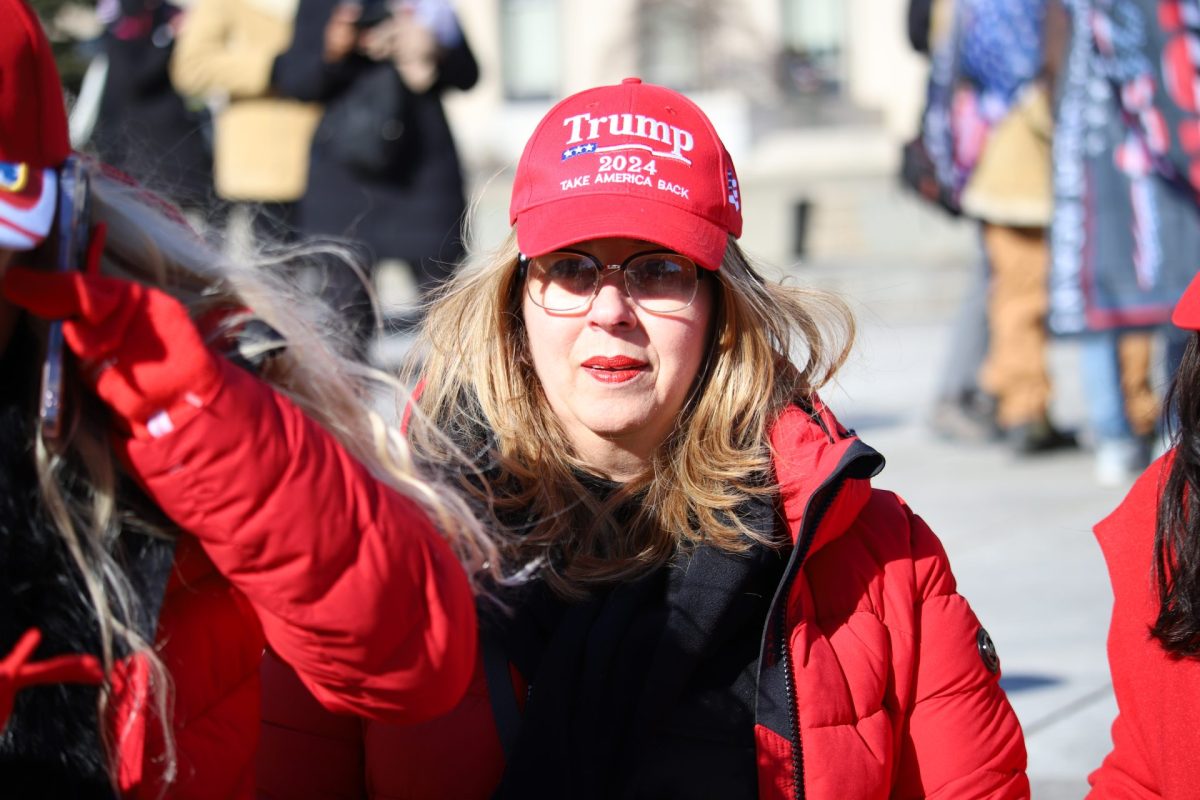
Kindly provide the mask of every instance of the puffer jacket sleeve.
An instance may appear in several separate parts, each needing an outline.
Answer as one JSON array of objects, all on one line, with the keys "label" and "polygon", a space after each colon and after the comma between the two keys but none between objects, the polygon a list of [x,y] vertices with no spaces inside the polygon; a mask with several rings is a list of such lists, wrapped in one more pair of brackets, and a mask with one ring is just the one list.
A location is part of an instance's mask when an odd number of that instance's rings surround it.
[{"label": "puffer jacket sleeve", "polygon": [[461,699],[474,668],[476,628],[473,597],[466,575],[447,543],[417,504],[377,481],[330,435],[287,400],[244,371],[222,360],[223,385],[214,400],[178,429],[158,439],[130,441],[126,459],[151,496],[183,528],[197,537],[214,565],[253,603],[269,645],[293,667],[313,695],[330,710],[397,722],[416,722],[445,713]]},{"label": "puffer jacket sleeve", "polygon": [[958,593],[944,548],[926,524],[908,510],[918,602],[915,612],[915,666],[913,702],[901,740],[895,797],[923,797],[944,800],[1017,800],[1031,796],[1026,774],[1026,753],[1021,727],[999,683],[999,671],[990,671],[979,642],[980,623],[964,598]]}]

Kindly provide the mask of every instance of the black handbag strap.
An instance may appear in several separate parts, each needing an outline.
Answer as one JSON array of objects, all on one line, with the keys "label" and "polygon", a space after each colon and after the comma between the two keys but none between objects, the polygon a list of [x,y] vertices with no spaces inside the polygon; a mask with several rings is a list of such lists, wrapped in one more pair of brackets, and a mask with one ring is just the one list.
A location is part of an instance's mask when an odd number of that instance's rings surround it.
[{"label": "black handbag strap", "polygon": [[494,719],[506,760],[511,757],[520,727],[521,717],[511,679],[508,659],[501,645],[491,637],[485,634],[481,638],[481,642],[486,682]]}]

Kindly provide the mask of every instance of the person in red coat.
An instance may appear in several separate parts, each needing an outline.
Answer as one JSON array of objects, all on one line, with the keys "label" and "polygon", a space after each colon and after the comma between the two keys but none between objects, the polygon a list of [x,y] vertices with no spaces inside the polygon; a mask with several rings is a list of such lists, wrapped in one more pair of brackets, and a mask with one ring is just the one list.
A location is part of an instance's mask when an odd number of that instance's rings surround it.
[{"label": "person in red coat", "polygon": [[266,644],[288,662],[313,696],[330,709],[400,724],[435,718],[456,706],[470,679],[477,647],[473,591],[464,568],[483,558],[487,546],[463,504],[414,472],[406,452],[373,413],[363,375],[321,331],[318,306],[287,295],[263,265],[240,264],[207,247],[172,207],[121,175],[71,152],[59,79],[40,23],[23,0],[0,0],[0,580],[0,793],[7,797],[249,798],[254,794],[253,766],[259,731],[259,663]]},{"label": "person in red coat", "polygon": [[[1168,397],[1176,425],[1174,447],[1145,470],[1118,508],[1094,528],[1109,569],[1115,598],[1108,640],[1108,654],[1119,714],[1112,724],[1113,749],[1089,778],[1092,788],[1089,798],[1131,800],[1196,797],[1199,777],[1197,754],[1200,750],[1200,602],[1200,350],[1200,335],[1191,335]],[[1200,332],[1200,281],[1192,282],[1173,311],[1172,322],[1181,329]]]},{"label": "person in red coat", "polygon": [[[894,494],[871,485],[884,459],[841,424],[816,393],[845,359],[854,328],[844,304],[829,295],[765,280],[739,247],[743,200],[734,165],[707,116],[678,92],[632,79],[571,95],[549,111],[525,147],[512,192],[513,236],[458,274],[426,317],[423,388],[407,426],[415,456],[458,484],[494,532],[505,578],[489,586],[480,605],[480,652],[468,693],[452,711],[418,725],[396,725],[331,714],[311,699],[280,659],[264,660],[263,737],[258,766],[258,788],[264,797],[513,798],[697,797],[836,800],[894,797],[1022,799],[1029,795],[1022,731],[999,683],[1000,666],[990,639],[956,588],[946,555],[934,533]],[[455,472],[455,452],[473,456],[474,468]]]}]

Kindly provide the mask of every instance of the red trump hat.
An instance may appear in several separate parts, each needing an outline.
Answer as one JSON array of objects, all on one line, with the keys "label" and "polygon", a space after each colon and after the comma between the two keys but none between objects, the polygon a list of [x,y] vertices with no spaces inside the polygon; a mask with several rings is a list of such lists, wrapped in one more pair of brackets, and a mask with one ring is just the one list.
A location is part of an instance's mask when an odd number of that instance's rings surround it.
[{"label": "red trump hat", "polygon": [[21,250],[32,249],[43,241],[52,226],[56,202],[57,170],[71,152],[65,107],[58,74],[48,42],[37,17],[23,0],[0,0],[0,247]]},{"label": "red trump hat", "polygon": [[675,91],[630,77],[618,85],[591,88],[562,100],[544,117],[526,145],[516,171],[510,207],[510,221],[515,227],[521,253],[536,257],[589,239],[618,237],[646,240],[683,254],[710,271],[719,268],[729,236],[740,237],[742,227],[740,188],[732,161],[708,118],[693,102]]}]

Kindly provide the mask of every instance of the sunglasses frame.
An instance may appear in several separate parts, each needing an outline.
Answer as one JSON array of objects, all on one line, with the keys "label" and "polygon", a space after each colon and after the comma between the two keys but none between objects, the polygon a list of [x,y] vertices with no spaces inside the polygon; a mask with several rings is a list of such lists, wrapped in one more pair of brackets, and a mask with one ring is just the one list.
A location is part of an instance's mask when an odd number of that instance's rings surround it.
[{"label": "sunglasses frame", "polygon": [[[553,313],[569,313],[588,308],[595,299],[608,276],[619,271],[623,273],[622,279],[626,294],[635,305],[651,314],[673,314],[685,310],[694,302],[703,270],[693,259],[669,249],[658,249],[634,253],[619,264],[604,264],[600,259],[589,253],[568,248],[563,248],[532,258],[520,253],[518,261],[526,293],[535,305]],[[665,311],[647,308],[635,296],[628,281],[628,266],[638,259],[655,255],[676,257],[691,264],[695,279],[690,297],[687,302],[678,308]],[[596,269],[596,277],[591,294],[577,306],[561,309],[551,309],[541,304],[534,296],[530,287],[530,268],[534,260],[551,256],[557,254],[567,254],[587,259]]]}]

